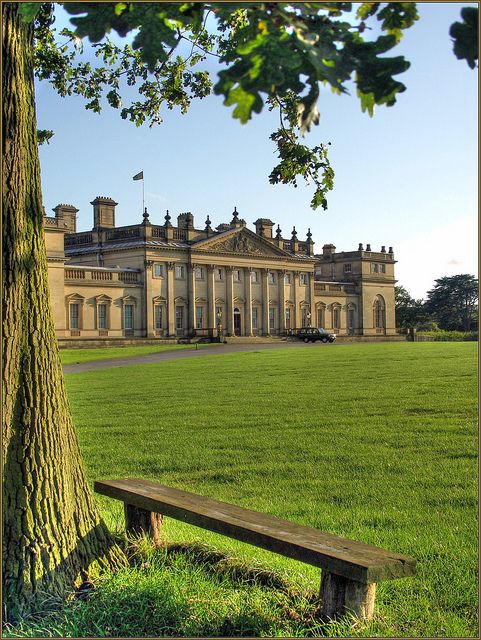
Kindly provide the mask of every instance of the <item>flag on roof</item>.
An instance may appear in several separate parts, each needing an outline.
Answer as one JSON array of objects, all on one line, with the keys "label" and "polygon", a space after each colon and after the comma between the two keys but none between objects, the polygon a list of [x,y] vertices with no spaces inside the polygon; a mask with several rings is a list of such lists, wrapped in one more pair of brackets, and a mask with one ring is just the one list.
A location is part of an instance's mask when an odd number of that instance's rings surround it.
[{"label": "flag on roof", "polygon": [[134,181],[139,180],[144,180],[143,171],[142,171],[140,172],[134,176],[133,175],[133,179]]}]

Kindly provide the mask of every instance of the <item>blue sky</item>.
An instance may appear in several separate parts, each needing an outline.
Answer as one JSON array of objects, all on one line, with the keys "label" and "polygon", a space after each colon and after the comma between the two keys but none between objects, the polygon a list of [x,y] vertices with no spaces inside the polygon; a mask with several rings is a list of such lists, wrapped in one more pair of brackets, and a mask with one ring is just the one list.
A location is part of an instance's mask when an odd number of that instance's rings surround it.
[{"label": "blue sky", "polygon": [[146,201],[152,223],[163,224],[166,208],[174,218],[181,212],[192,211],[196,226],[202,227],[208,213],[214,226],[230,220],[234,205],[250,226],[259,217],[268,217],[280,224],[284,237],[289,237],[294,224],[301,240],[310,226],[318,253],[324,243],[332,243],[341,251],[355,250],[360,241],[378,251],[382,245],[394,246],[397,280],[415,297],[424,297],[436,278],[459,273],[477,273],[478,186],[477,73],[454,57],[448,31],[451,23],[459,19],[461,7],[467,3],[419,3],[420,19],[405,35],[396,52],[411,61],[411,69],[397,77],[408,87],[392,108],[379,107],[372,119],[362,112],[354,90],[350,96],[339,96],[323,90],[319,104],[321,123],[306,137],[309,144],[331,141],[330,156],[336,175],[334,191],[328,196],[329,210],[313,212],[309,206],[313,188],[300,183],[298,188],[268,184],[268,176],[276,161],[273,144],[267,139],[277,125],[277,116],[265,111],[243,126],[231,117],[231,108],[223,106],[221,97],[213,96],[193,104],[188,114],[165,110],[163,124],[151,129],[146,125],[139,128],[121,119],[118,112],[107,107],[100,116],[84,109],[82,98],[60,98],[45,81],[37,85],[37,127],[55,130],[54,138],[40,149],[44,204],[48,215],[58,203],[72,203],[79,209],[78,230],[86,230],[93,226],[91,200],[98,195],[109,196],[117,200],[117,225],[141,222],[142,193],[141,182],[133,182],[132,175],[144,170]]}]

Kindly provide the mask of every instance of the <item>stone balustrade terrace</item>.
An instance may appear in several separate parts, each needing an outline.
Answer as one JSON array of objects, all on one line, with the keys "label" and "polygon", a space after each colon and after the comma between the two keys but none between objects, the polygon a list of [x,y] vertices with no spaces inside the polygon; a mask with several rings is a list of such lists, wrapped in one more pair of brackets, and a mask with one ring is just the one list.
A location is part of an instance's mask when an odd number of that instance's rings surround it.
[{"label": "stone balustrade terrace", "polygon": [[72,281],[93,282],[91,283],[101,282],[105,284],[109,283],[116,284],[120,283],[137,285],[141,284],[140,270],[129,269],[129,270],[114,268],[96,267],[76,265],[65,265],[65,281]]}]

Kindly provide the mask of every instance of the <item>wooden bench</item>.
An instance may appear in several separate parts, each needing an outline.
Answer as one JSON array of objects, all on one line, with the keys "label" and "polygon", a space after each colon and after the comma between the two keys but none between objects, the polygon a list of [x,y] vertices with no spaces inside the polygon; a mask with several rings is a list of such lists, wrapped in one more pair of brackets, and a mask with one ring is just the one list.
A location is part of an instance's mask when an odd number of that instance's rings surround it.
[{"label": "wooden bench", "polygon": [[96,492],[124,502],[127,534],[148,533],[159,546],[163,514],[168,516],[312,565],[322,569],[320,596],[322,617],[333,619],[350,612],[359,618],[368,620],[372,618],[374,606],[376,582],[415,575],[415,560],[410,557],[393,553],[374,546],[358,542],[237,506],[162,485],[144,479],[124,478],[95,482],[94,487]]}]

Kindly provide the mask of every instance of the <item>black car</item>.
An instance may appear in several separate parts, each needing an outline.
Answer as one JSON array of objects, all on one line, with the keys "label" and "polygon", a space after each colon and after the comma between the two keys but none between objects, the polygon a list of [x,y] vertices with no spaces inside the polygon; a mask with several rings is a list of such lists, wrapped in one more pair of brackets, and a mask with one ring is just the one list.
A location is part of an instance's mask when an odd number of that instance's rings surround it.
[{"label": "black car", "polygon": [[302,340],[306,343],[310,342],[308,341],[314,342],[319,340],[325,343],[329,342],[331,343],[336,340],[336,333],[330,333],[325,330],[321,328],[317,328],[307,327],[309,328],[304,328],[293,330],[292,335]]}]

